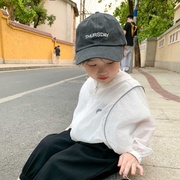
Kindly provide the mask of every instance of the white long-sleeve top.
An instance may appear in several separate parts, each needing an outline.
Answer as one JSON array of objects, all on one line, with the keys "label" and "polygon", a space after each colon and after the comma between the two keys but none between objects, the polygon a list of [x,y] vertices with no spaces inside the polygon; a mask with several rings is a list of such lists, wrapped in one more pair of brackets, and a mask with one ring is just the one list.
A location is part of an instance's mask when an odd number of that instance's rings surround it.
[{"label": "white long-sleeve top", "polygon": [[150,155],[152,150],[148,146],[149,141],[155,129],[155,122],[150,112],[147,102],[143,87],[135,80],[128,74],[120,71],[114,79],[110,83],[106,84],[101,84],[89,77],[83,85],[80,91],[78,104],[74,112],[73,119],[71,125],[71,138],[75,141],[80,141],[90,143],[105,143],[109,148],[113,149],[116,153],[121,154],[125,152],[128,152],[132,154],[141,162],[143,156],[144,157]]}]

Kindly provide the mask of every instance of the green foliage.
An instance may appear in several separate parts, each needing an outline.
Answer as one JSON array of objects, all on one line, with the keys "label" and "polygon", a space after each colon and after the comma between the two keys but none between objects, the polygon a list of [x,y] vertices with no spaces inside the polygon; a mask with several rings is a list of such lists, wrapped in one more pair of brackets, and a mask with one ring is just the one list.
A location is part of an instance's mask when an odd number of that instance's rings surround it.
[{"label": "green foliage", "polygon": [[48,21],[48,25],[50,25],[51,26],[54,22],[56,19],[57,18],[53,15],[48,16],[47,14],[47,10],[44,7],[44,2],[41,0],[35,0],[31,1],[31,4],[30,4],[33,9],[35,10],[36,14],[36,15],[33,19],[35,29],[38,25],[45,24],[46,19]]},{"label": "green foliage", "polygon": [[35,29],[38,25],[43,24],[44,24],[44,23],[46,19],[47,10],[43,8],[43,6],[44,5],[40,4],[36,6],[34,5],[33,7],[36,13],[36,16],[33,18],[34,24]]},{"label": "green foliage", "polygon": [[116,7],[115,12],[114,10],[113,14],[119,21],[121,26],[124,26],[126,22],[126,18],[129,13],[128,10],[128,5],[127,1],[125,1],[121,3],[119,7]]},{"label": "green foliage", "polygon": [[47,16],[48,25],[51,26],[52,26],[53,23],[56,19],[57,18],[53,15],[49,15],[51,16]]},{"label": "green foliage", "polygon": [[12,0],[13,4],[15,5],[14,8],[15,12],[14,10],[15,14],[15,20],[16,20],[23,24],[30,24],[33,20],[33,16],[34,18],[36,14],[35,11],[28,6],[25,5],[27,4],[23,4],[22,0]]},{"label": "green foliage", "polygon": [[54,15],[47,15],[47,11],[44,7],[43,4],[44,6],[43,0],[1,0],[0,3],[0,8],[5,8],[9,12],[9,16],[11,20],[15,20],[18,21],[23,24],[30,25],[30,23],[34,23],[34,27],[36,28],[37,26],[41,24],[45,24],[46,20],[48,21],[48,25],[52,25],[56,18]]},{"label": "green foliage", "polygon": [[35,11],[28,6],[26,4],[27,0],[25,2],[25,3],[21,0],[1,0],[0,4],[0,8],[2,8],[7,9],[7,10],[9,14],[10,19],[13,20],[19,21],[20,23],[27,24],[31,23],[33,20],[34,15],[35,17]]},{"label": "green foliage", "polygon": [[[180,0],[162,0],[156,1],[158,0],[139,0],[138,13],[137,19],[138,31],[138,37],[139,41],[142,41],[150,37],[157,37],[163,33],[169,28],[173,25],[174,11],[175,4],[180,1]],[[123,1],[118,8],[117,6],[113,14],[119,21],[122,26],[125,24],[127,15],[129,14],[129,5],[127,0]]]},{"label": "green foliage", "polygon": [[173,25],[174,12],[174,8],[175,4],[171,1],[173,0],[163,0],[159,1],[151,0],[148,0],[144,1],[140,1],[138,11],[137,24],[139,27],[139,40],[142,41],[147,38],[150,37],[157,37],[163,33]]}]

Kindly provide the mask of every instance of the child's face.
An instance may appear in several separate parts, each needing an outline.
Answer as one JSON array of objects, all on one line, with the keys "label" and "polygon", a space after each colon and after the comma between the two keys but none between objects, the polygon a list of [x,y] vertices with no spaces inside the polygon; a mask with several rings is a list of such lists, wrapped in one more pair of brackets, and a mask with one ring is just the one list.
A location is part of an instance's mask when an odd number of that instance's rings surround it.
[{"label": "child's face", "polygon": [[116,76],[119,71],[120,66],[120,62],[116,62],[106,59],[97,58],[93,58],[89,60],[84,62],[83,65],[88,75],[97,81],[104,84],[108,83]]}]

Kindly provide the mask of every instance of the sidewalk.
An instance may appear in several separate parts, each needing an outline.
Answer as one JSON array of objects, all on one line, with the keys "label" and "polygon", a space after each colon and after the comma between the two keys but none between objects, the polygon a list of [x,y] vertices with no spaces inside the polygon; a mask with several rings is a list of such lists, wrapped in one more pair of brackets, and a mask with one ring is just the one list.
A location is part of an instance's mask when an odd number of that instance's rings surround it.
[{"label": "sidewalk", "polygon": [[[154,151],[153,155],[144,159],[142,163],[145,170],[144,177],[137,176],[135,177],[129,177],[133,180],[180,180],[180,74],[170,71],[160,69],[156,68],[140,68],[138,69],[133,69],[133,73],[131,75],[136,79],[144,86],[149,104],[151,111],[153,115],[156,120],[157,126],[156,130],[150,144]],[[64,65],[56,65],[52,64],[44,65],[8,65],[0,64],[0,72],[3,71],[23,69],[42,68],[64,67]],[[113,175],[105,180],[120,180],[119,175]]]},{"label": "sidewalk", "polygon": [[34,69],[47,68],[62,67],[70,67],[75,65],[73,64],[0,64],[0,72],[3,71],[19,70],[23,70]]},{"label": "sidewalk", "polygon": [[[146,93],[150,108],[153,115],[156,120],[157,127],[153,137],[150,144],[153,149],[154,153],[150,157],[144,158],[142,163],[144,168],[144,177],[137,176],[135,177],[130,177],[131,180],[180,180],[180,74],[165,70],[154,68],[141,68],[139,69],[133,69],[133,73],[131,75],[141,83],[145,88]],[[120,180],[119,176],[113,176],[107,180]]]},{"label": "sidewalk", "polygon": [[[146,77],[137,71],[135,71],[133,75],[135,79],[139,81],[144,85],[146,92],[149,104],[153,115],[156,120],[157,126],[155,133],[151,142],[152,147],[154,151],[154,154],[146,159],[143,163],[145,166],[145,173],[146,179],[151,180],[176,180],[180,179],[180,74],[165,70],[158,69],[154,68],[141,69],[155,78],[154,80],[148,76],[149,83],[146,78]],[[156,80],[159,85],[154,81]],[[138,178],[139,180],[142,178]]]}]

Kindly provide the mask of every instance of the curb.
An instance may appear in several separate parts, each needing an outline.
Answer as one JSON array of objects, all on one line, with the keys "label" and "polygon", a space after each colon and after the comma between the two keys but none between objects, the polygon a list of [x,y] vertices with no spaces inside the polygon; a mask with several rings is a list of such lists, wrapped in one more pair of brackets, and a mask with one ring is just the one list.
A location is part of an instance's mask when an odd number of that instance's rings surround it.
[{"label": "curb", "polygon": [[21,70],[25,70],[36,69],[51,68],[56,68],[67,67],[71,67],[76,66],[74,64],[70,64],[68,65],[39,65],[35,66],[37,65],[33,66],[16,66],[12,67],[14,66],[6,67],[0,67],[0,71],[6,71]]}]

